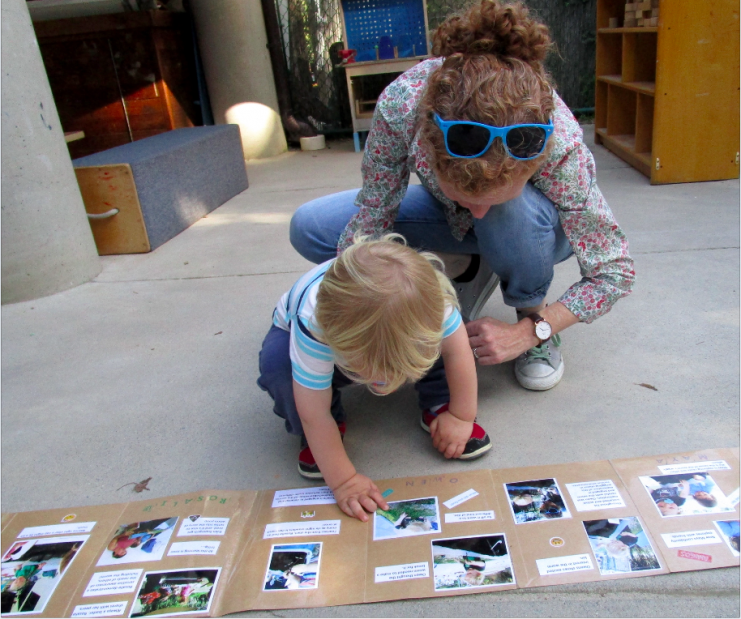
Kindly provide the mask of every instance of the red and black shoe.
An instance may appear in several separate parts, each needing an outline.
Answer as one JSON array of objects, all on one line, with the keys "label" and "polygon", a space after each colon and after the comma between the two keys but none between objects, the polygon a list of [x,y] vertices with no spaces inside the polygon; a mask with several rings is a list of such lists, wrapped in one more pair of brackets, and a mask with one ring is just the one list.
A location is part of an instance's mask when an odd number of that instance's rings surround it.
[{"label": "red and black shoe", "polygon": [[[492,443],[486,432],[478,423],[473,422],[473,430],[464,450],[459,459],[464,460],[475,459],[482,456],[492,448]],[[424,410],[420,422],[421,426],[425,431],[430,432],[430,425],[437,416],[449,410],[449,406],[447,403],[435,412],[433,412],[428,409]]]},{"label": "red and black shoe", "polygon": [[[323,480],[323,476],[314,458],[305,436],[301,436],[301,449],[298,460],[298,470],[301,476],[305,478],[318,481]],[[346,428],[345,422],[337,424],[342,438],[344,439]]]}]

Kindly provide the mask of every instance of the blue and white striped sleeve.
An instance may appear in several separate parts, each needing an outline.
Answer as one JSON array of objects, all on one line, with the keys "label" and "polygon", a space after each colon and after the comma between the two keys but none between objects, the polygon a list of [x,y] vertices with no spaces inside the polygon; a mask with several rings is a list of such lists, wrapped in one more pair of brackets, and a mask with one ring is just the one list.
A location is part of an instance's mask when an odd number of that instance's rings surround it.
[{"label": "blue and white striped sleeve", "polygon": [[296,317],[291,323],[290,350],[290,355],[292,366],[292,374],[295,381],[304,387],[315,390],[321,390],[331,388],[334,370],[334,355],[328,346],[316,340],[310,333],[301,317]]},{"label": "blue and white striped sleeve", "polygon": [[459,328],[462,323],[462,317],[458,309],[454,306],[450,304],[447,304],[445,310],[443,325],[443,339],[451,335]]}]

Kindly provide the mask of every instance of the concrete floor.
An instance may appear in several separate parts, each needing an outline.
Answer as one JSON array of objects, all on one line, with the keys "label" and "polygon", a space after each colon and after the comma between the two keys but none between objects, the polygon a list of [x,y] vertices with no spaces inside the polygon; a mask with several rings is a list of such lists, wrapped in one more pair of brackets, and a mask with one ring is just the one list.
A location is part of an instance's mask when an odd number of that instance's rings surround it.
[{"label": "concrete floor", "polygon": [[[311,265],[296,254],[287,239],[290,215],[303,202],[328,193],[359,186],[361,154],[353,152],[351,140],[341,140],[318,152],[292,152],[248,166],[250,188],[150,254],[102,257],[103,271],[94,281],[51,297],[2,307],[2,512],[120,502],[139,497],[115,491],[123,484],[152,476],[150,498],[204,489],[265,489],[306,485],[296,473],[297,440],[285,434],[268,397],[256,385],[258,351],[278,298]],[[594,147],[602,190],[629,239],[637,273],[636,291],[594,324],[574,326],[564,334],[565,377],[558,387],[547,393],[526,392],[516,384],[510,364],[480,369],[480,420],[495,440],[495,449],[473,468],[499,468],[638,456],[739,445],[739,181],[651,186],[645,177],[601,147]],[[739,617],[739,570],[727,569],[459,597],[269,613],[277,617],[404,616]],[[420,428],[412,389],[381,399],[354,387],[344,397],[350,416],[346,446],[357,468],[375,479],[461,470],[472,465],[441,460]],[[558,266],[550,301],[580,277],[574,260]],[[511,322],[515,317],[496,291],[484,313]],[[584,129],[591,144],[592,126]]]}]

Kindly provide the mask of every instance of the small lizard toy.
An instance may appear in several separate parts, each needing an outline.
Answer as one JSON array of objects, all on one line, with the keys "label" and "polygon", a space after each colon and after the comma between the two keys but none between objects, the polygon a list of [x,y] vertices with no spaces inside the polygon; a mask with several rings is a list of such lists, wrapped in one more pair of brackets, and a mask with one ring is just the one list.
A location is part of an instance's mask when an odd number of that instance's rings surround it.
[{"label": "small lizard toy", "polygon": [[145,490],[149,491],[150,490],[147,486],[150,481],[151,481],[152,477],[150,477],[138,482],[131,482],[122,486],[117,490],[119,490],[129,485],[134,485],[133,491],[139,493]]}]

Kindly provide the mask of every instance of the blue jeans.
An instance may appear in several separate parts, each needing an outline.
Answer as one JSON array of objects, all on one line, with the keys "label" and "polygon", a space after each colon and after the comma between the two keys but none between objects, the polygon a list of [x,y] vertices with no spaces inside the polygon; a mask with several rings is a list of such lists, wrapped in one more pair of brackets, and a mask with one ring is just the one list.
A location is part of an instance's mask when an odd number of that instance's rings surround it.
[{"label": "blue jeans", "polygon": [[[285,420],[285,427],[290,434],[303,435],[302,425],[294,400],[292,369],[289,350],[290,340],[290,333],[276,326],[272,325],[263,342],[259,357],[259,367],[260,375],[257,381],[258,386],[269,394],[274,402],[274,413]],[[442,358],[439,358],[426,375],[415,384],[421,410],[449,402],[450,396]],[[335,367],[332,384],[331,414],[338,424],[345,421],[346,416],[341,401],[340,388],[354,383]]]},{"label": "blue jeans", "polygon": [[[544,300],[553,278],[553,267],[571,256],[573,252],[560,224],[557,210],[550,200],[528,182],[519,197],[491,208],[482,219],[474,219],[474,225],[460,242],[454,238],[445,217],[443,204],[420,185],[409,185],[393,227],[393,231],[402,234],[410,245],[418,249],[457,254],[479,254],[500,278],[504,303],[515,308],[536,306]],[[319,263],[335,257],[339,237],[352,216],[359,211],[353,203],[359,190],[355,189],[325,196],[302,205],[293,216],[290,229],[290,240],[295,249],[308,260]]]}]

